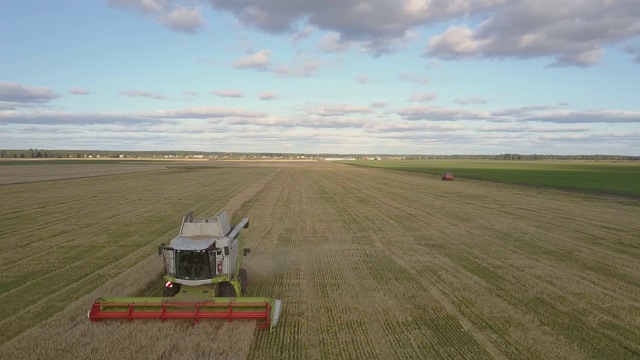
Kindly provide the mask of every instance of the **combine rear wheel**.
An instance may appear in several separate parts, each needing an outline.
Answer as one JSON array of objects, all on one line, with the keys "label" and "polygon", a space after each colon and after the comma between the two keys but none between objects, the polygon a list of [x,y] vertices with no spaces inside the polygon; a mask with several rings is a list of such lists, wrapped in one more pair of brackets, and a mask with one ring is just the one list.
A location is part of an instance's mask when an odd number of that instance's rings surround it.
[{"label": "combine rear wheel", "polygon": [[236,297],[237,295],[234,286],[229,282],[223,282],[219,284],[219,296],[222,297]]},{"label": "combine rear wheel", "polygon": [[239,271],[239,275],[241,282],[241,290],[243,295],[245,294],[248,288],[248,274],[246,269],[242,268]]}]

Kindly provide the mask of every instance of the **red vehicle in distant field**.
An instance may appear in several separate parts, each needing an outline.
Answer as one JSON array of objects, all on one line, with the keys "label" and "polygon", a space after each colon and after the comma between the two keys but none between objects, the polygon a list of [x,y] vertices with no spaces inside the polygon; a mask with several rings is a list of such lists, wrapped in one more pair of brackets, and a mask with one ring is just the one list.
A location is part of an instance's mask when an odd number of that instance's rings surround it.
[{"label": "red vehicle in distant field", "polygon": [[455,178],[454,177],[452,173],[443,173],[442,176],[442,180],[451,181]]}]

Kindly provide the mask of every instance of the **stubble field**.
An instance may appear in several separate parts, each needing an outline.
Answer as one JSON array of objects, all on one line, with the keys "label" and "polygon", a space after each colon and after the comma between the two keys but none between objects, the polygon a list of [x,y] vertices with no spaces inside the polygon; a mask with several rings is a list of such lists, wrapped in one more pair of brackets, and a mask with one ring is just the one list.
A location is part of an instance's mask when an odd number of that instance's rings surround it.
[{"label": "stubble field", "polygon": [[[316,359],[521,358],[570,359],[633,359],[640,355],[640,200],[601,197],[469,180],[443,182],[436,176],[314,162],[204,167],[179,167],[138,173],[21,184],[1,185],[0,270],[0,326],[3,330],[0,358],[41,358]],[[182,215],[191,209],[208,215],[227,205],[236,218],[248,216],[252,226],[241,233],[252,252],[245,260],[250,276],[249,296],[272,296],[282,300],[285,308],[275,332],[256,330],[251,322],[202,322],[195,327],[186,322],[89,323],[85,313],[97,296],[149,294],[159,291],[162,268],[154,247],[176,235]]]}]

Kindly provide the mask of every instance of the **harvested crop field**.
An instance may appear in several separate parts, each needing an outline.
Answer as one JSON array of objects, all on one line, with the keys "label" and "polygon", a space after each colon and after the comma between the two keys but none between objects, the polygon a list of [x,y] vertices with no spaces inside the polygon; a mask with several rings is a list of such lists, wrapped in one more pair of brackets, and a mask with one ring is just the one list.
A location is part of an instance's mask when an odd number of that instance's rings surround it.
[{"label": "harvested crop field", "polygon": [[[0,281],[0,326],[3,330],[0,358],[15,359],[45,358],[196,359],[390,359],[459,358],[634,359],[640,356],[640,200],[603,197],[470,180],[442,181],[438,176],[316,162],[204,167],[185,167],[126,174],[1,186],[0,269],[5,276]],[[252,225],[241,234],[253,252],[244,260],[250,276],[249,296],[270,296],[283,300],[283,313],[275,332],[257,330],[251,322],[202,322],[194,327],[185,322],[142,321],[89,323],[85,315],[92,301],[99,296],[149,294],[161,287],[162,266],[154,247],[176,235],[182,215],[191,209],[208,215],[227,205],[236,219],[248,216]]]}]

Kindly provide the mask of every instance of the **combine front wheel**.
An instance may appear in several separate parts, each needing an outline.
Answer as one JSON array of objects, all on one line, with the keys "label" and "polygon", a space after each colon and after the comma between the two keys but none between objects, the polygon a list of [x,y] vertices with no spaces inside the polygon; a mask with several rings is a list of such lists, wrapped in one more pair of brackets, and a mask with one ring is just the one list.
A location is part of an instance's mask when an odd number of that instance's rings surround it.
[{"label": "combine front wheel", "polygon": [[171,287],[166,287],[166,285],[163,289],[163,297],[174,297],[180,290],[180,284],[173,283]]},{"label": "combine front wheel", "polygon": [[246,269],[242,268],[239,271],[239,275],[241,282],[241,290],[243,295],[245,294],[248,288],[248,274]]},{"label": "combine front wheel", "polygon": [[234,286],[229,282],[223,282],[219,284],[219,296],[222,297],[237,297],[236,292]]}]

